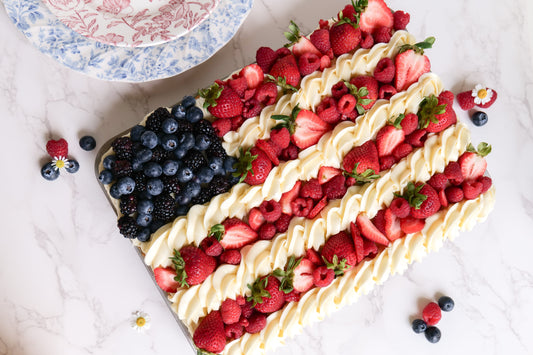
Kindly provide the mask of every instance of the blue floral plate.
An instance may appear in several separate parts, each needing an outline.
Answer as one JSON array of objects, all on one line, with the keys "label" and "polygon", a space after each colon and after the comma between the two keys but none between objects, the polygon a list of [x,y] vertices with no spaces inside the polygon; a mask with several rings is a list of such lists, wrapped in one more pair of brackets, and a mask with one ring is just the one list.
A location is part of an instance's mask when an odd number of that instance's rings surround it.
[{"label": "blue floral plate", "polygon": [[166,43],[149,47],[133,48],[119,47],[100,43],[85,37],[72,30],[57,19],[40,0],[3,0],[8,14],[19,30],[41,51],[69,68],[90,76],[109,81],[142,82],[170,77],[185,71],[201,63],[209,58],[227,43],[234,35],[250,11],[254,0],[222,0],[208,19],[186,35]]}]

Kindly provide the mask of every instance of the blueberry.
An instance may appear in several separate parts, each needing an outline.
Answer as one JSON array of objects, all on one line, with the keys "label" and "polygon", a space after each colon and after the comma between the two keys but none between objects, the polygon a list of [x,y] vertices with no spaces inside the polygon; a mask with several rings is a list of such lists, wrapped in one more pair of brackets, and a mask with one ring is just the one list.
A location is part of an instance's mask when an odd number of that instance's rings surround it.
[{"label": "blueberry", "polygon": [[132,169],[134,171],[141,171],[143,168],[143,163],[139,161],[140,160],[135,157],[134,157],[131,163]]},{"label": "blueberry", "polygon": [[148,227],[152,221],[153,219],[152,215],[150,214],[143,214],[139,213],[137,216],[136,221],[137,225],[141,226],[142,227]]},{"label": "blueberry", "polygon": [[105,157],[103,161],[103,166],[105,169],[109,169],[112,170],[115,165],[115,163],[117,159],[115,155],[109,155]]},{"label": "blueberry", "polygon": [[163,132],[167,134],[171,134],[176,132],[179,126],[177,121],[173,118],[167,118],[162,122],[162,126],[161,127]]},{"label": "blueberry", "polygon": [[213,170],[211,168],[207,167],[202,167],[199,171],[197,175],[199,181],[197,182],[202,183],[210,183],[213,178],[215,174]]},{"label": "blueberry", "polygon": [[119,195],[125,195],[130,194],[134,191],[135,187],[135,182],[132,178],[128,177],[126,177],[119,179],[117,183]]},{"label": "blueberry", "polygon": [[152,213],[154,209],[154,205],[152,201],[143,199],[139,201],[137,205],[137,212],[141,214],[150,214]]},{"label": "blueberry", "polygon": [[488,116],[485,112],[479,111],[478,111],[473,114],[471,119],[472,119],[473,124],[477,126],[481,126],[485,125],[488,121]]},{"label": "blueberry", "polygon": [[153,234],[155,232],[166,223],[162,222],[164,221],[158,220],[153,220],[150,226],[150,230]]},{"label": "blueberry", "polygon": [[191,201],[191,197],[187,196],[186,196],[182,193],[181,193],[176,196],[176,201],[178,204],[179,205],[183,206],[188,205]]},{"label": "blueberry", "polygon": [[178,216],[182,216],[187,214],[189,210],[190,209],[188,205],[178,205],[176,208],[176,213]]},{"label": "blueberry", "polygon": [[118,199],[122,196],[121,195],[118,188],[118,183],[114,183],[116,184],[111,185],[109,192],[112,198]]},{"label": "blueberry", "polygon": [[208,167],[213,170],[214,174],[217,175],[224,175],[225,171],[223,167],[224,163],[223,159],[219,157],[210,157],[208,161]]},{"label": "blueberry", "polygon": [[187,150],[183,149],[182,147],[178,147],[175,151],[174,149],[174,154],[177,159],[181,159],[187,154]]},{"label": "blueberry", "polygon": [[137,142],[141,140],[141,135],[145,132],[146,128],[144,126],[140,125],[137,125],[133,127],[130,132],[130,137],[133,142]]},{"label": "blueberry", "polygon": [[47,162],[41,169],[41,174],[43,178],[49,181],[52,181],[58,178],[60,174],[59,169],[57,169],[53,166],[51,162]]},{"label": "blueberry", "polygon": [[194,176],[193,172],[192,171],[189,167],[186,166],[179,168],[176,174],[176,176],[177,178],[180,183],[185,183],[191,181]]},{"label": "blueberry", "polygon": [[192,106],[194,107],[190,107],[187,111],[186,118],[186,120],[192,123],[195,123],[203,119],[203,112],[199,107],[195,106]]},{"label": "blueberry", "polygon": [[195,148],[198,150],[203,151],[207,149],[210,146],[211,142],[211,138],[208,136],[204,134],[198,134],[200,135],[196,136],[195,143]]},{"label": "blueberry", "polygon": [[79,169],[80,167],[79,162],[73,159],[69,159],[65,166],[65,170],[69,173],[76,173]]},{"label": "blueberry", "polygon": [[223,167],[226,172],[228,173],[232,173],[236,171],[236,169],[234,166],[237,162],[238,161],[235,157],[231,156],[228,156],[224,161]]},{"label": "blueberry", "polygon": [[152,131],[145,131],[141,136],[141,143],[146,147],[150,149],[152,149],[156,147],[158,143],[159,140],[156,133]]},{"label": "blueberry", "polygon": [[138,199],[143,200],[150,200],[154,197],[146,190],[144,190],[137,193],[137,195]]},{"label": "blueberry", "polygon": [[185,96],[182,100],[181,105],[185,107],[187,109],[195,105],[196,103],[196,101],[194,97],[192,96]]},{"label": "blueberry", "polygon": [[111,171],[107,169],[105,169],[100,172],[98,179],[100,182],[101,183],[105,185],[110,184],[113,180],[113,175]]},{"label": "blueberry", "polygon": [[79,143],[80,147],[84,150],[89,151],[93,150],[96,146],[96,142],[94,138],[91,136],[83,136],[79,141]]},{"label": "blueberry", "polygon": [[178,140],[176,136],[174,135],[164,135],[161,139],[161,144],[164,149],[168,151],[172,151],[176,149],[178,145]]},{"label": "blueberry", "polygon": [[154,196],[156,196],[162,193],[164,186],[164,185],[161,179],[155,178],[153,179],[149,179],[146,183],[146,188],[149,193]]},{"label": "blueberry", "polygon": [[193,198],[199,195],[201,188],[200,184],[197,183],[193,181],[189,181],[185,186],[183,190],[183,195],[192,199]]},{"label": "blueberry", "polygon": [[443,296],[439,298],[438,303],[441,310],[447,312],[452,311],[454,307],[454,303],[453,299],[447,296]]},{"label": "blueberry", "polygon": [[136,237],[140,242],[145,242],[149,241],[151,235],[150,231],[151,232],[149,228],[143,228],[139,230]]},{"label": "blueberry", "polygon": [[172,107],[171,114],[175,117],[179,119],[181,119],[185,118],[186,114],[186,108],[181,104],[175,105],[177,106]]},{"label": "blueberry", "polygon": [[168,160],[164,162],[163,165],[162,170],[163,168],[163,174],[167,176],[172,176],[176,174],[180,166],[180,164],[178,161],[172,160]]},{"label": "blueberry", "polygon": [[195,146],[195,139],[194,135],[190,132],[184,132],[178,135],[178,140],[179,148],[183,149],[187,151]]},{"label": "blueberry", "polygon": [[431,343],[435,343],[439,342],[441,337],[441,333],[439,329],[438,328],[434,326],[429,326],[425,331],[425,336],[427,340]]},{"label": "blueberry", "polygon": [[135,158],[137,158],[139,162],[144,164],[145,163],[150,161],[153,155],[152,151],[151,150],[147,148],[144,148],[140,150],[135,154]]},{"label": "blueberry", "polygon": [[153,162],[148,162],[148,163],[144,165],[144,170],[143,168],[144,173],[147,177],[154,178],[161,176],[163,170],[160,164]]},{"label": "blueberry", "polygon": [[418,333],[423,333],[427,328],[427,326],[425,322],[421,319],[415,319],[412,323],[412,328],[415,333],[420,334]]}]

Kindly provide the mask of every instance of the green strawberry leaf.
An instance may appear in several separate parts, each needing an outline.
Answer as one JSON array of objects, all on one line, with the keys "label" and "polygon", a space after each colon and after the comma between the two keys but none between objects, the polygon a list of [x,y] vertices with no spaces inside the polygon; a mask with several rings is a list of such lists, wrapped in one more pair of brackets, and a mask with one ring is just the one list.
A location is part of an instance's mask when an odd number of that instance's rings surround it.
[{"label": "green strawberry leaf", "polygon": [[475,153],[481,156],[482,157],[484,157],[491,153],[492,149],[492,146],[485,142],[482,142],[478,145],[477,150],[470,142],[467,147],[467,151],[470,152]]},{"label": "green strawberry leaf", "polygon": [[187,276],[187,274],[185,270],[185,262],[180,253],[178,250],[174,249],[173,252],[174,256],[169,258],[172,262],[177,274],[174,278],[174,280],[178,282],[181,286],[189,287],[188,283],[186,282]]},{"label": "green strawberry leaf", "polygon": [[266,74],[267,82],[272,82],[276,84],[278,86],[282,88],[283,92],[283,94],[285,94],[289,92],[295,92],[299,89],[289,84],[287,84],[286,79],[285,77],[278,77],[276,78],[270,74]]},{"label": "green strawberry leaf", "polygon": [[249,283],[247,286],[251,291],[251,295],[247,297],[247,301],[253,302],[252,307],[256,306],[255,305],[263,303],[263,298],[271,298],[270,293],[266,289],[268,282],[268,277],[262,277],[264,278],[258,277],[251,286]]},{"label": "green strawberry leaf", "polygon": [[355,178],[358,185],[362,185],[366,183],[371,182],[381,177],[379,174],[375,174],[375,171],[372,169],[367,169],[362,173],[361,174],[357,173],[357,168],[360,163],[356,163],[354,167],[352,172],[350,172],[344,171],[344,175],[346,176]]},{"label": "green strawberry leaf", "polygon": [[212,237],[210,236],[214,237],[219,241],[221,240],[225,232],[225,228],[224,225],[220,224],[215,224],[217,225],[212,226],[210,230],[209,236]]},{"label": "green strawberry leaf", "polygon": [[274,270],[273,275],[281,279],[280,283],[279,290],[287,294],[291,292],[294,288],[293,284],[294,274],[294,270],[300,263],[303,258],[304,257],[297,259],[292,255],[287,262],[286,270],[282,270],[278,268]]},{"label": "green strawberry leaf", "polygon": [[335,276],[343,276],[345,271],[351,267],[351,265],[346,264],[347,260],[344,257],[339,263],[338,256],[334,255],[331,264],[323,255],[322,258],[327,268],[333,270],[335,274]]},{"label": "green strawberry leaf", "polygon": [[241,146],[239,150],[240,151],[240,155],[238,160],[234,166],[236,170],[233,174],[234,177],[240,177],[239,183],[243,182],[247,178],[247,174],[251,172],[253,176],[253,170],[252,163],[259,155],[251,155],[251,148],[244,152]]},{"label": "green strawberry leaf", "polygon": [[398,129],[402,129],[401,123],[405,117],[405,114],[399,114],[393,121],[392,117],[389,121],[389,124],[393,125],[394,127]]},{"label": "green strawberry leaf", "polygon": [[412,50],[416,53],[423,55],[424,53],[424,49],[428,49],[432,47],[435,41],[435,37],[429,37],[424,40],[425,41],[419,42],[413,45],[411,44],[407,44],[400,46],[399,50],[399,54],[404,52],[408,50]]},{"label": "green strawberry leaf", "polygon": [[393,194],[397,197],[401,197],[408,201],[410,205],[416,209],[420,209],[423,202],[427,199],[426,195],[420,193],[420,189],[421,190],[425,184],[420,184],[419,186],[415,186],[414,182],[409,182],[407,186],[403,195],[396,193]]},{"label": "green strawberry leaf", "polygon": [[419,120],[419,126],[423,129],[427,128],[430,122],[437,123],[440,121],[435,116],[446,112],[447,104],[438,105],[438,98],[433,94],[424,98],[419,105],[419,109],[417,113]]},{"label": "green strawberry leaf", "polygon": [[218,83],[215,83],[206,89],[200,89],[198,92],[198,96],[202,97],[205,101],[204,100],[203,108],[206,109],[209,107],[213,107],[217,106],[217,102],[216,100],[220,97],[223,90],[223,86],[222,88]]},{"label": "green strawberry leaf", "polygon": [[301,37],[299,28],[294,21],[291,20],[289,26],[289,31],[285,32],[284,31],[284,36],[291,42],[289,43],[284,45],[285,47],[289,47],[295,43],[298,42]]}]

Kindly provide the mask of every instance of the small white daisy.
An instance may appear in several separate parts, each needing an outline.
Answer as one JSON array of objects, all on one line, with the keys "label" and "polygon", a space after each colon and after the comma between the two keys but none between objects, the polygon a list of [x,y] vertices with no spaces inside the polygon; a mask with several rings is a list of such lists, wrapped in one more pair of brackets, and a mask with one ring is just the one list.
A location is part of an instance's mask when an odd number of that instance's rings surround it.
[{"label": "small white daisy", "polygon": [[472,96],[474,97],[474,101],[476,105],[483,105],[487,103],[492,99],[493,93],[492,89],[488,88],[485,86],[481,84],[477,84],[473,90],[472,91]]},{"label": "small white daisy", "polygon": [[64,168],[67,167],[68,160],[66,157],[60,156],[59,157],[55,156],[52,161],[52,165],[54,169],[59,170]]},{"label": "small white daisy", "polygon": [[149,315],[147,313],[140,311],[132,312],[131,327],[139,332],[142,332],[150,328],[150,323],[151,319]]}]

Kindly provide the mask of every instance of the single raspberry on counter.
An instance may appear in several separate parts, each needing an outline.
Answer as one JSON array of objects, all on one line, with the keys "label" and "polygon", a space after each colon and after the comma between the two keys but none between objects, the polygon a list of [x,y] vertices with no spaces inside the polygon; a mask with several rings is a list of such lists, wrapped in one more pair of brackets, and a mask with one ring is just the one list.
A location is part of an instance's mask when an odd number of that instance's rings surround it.
[{"label": "single raspberry on counter", "polygon": [[431,302],[425,306],[422,313],[423,319],[426,323],[427,325],[432,326],[436,325],[440,320],[442,315],[441,310],[438,304],[434,302]]}]

